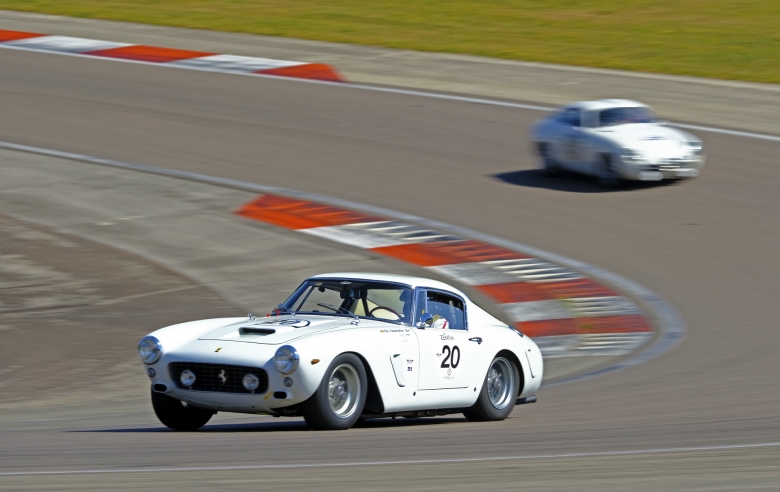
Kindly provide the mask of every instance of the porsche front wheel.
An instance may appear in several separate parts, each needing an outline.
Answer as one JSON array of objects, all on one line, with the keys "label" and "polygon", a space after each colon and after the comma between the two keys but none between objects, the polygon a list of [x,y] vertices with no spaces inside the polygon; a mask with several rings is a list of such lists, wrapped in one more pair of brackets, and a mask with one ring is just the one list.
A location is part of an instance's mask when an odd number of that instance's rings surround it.
[{"label": "porsche front wheel", "polygon": [[462,413],[471,421],[493,421],[505,419],[514,408],[519,390],[519,375],[518,370],[514,363],[503,357],[497,356],[492,361],[475,404]]},{"label": "porsche front wheel", "polygon": [[365,403],[368,389],[366,371],[359,357],[353,354],[342,354],[335,358],[328,368],[320,385],[312,396],[302,404],[301,411],[307,424],[311,427],[318,430],[346,430],[353,426],[359,419]]},{"label": "porsche front wheel", "polygon": [[193,431],[198,429],[205,425],[211,418],[214,412],[189,406],[187,406],[182,402],[162,393],[152,391],[151,396],[154,411],[161,423],[172,429],[180,431]]}]

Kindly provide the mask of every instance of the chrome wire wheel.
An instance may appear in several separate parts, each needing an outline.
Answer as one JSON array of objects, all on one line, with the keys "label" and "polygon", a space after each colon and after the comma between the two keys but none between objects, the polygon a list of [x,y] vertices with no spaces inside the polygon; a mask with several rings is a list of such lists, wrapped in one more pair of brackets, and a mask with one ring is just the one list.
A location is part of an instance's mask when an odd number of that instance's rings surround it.
[{"label": "chrome wire wheel", "polygon": [[346,419],[352,416],[356,409],[361,396],[360,378],[358,372],[352,365],[346,364],[341,364],[336,367],[330,375],[328,389],[328,399],[330,407],[336,417]]},{"label": "chrome wire wheel", "polygon": [[512,392],[515,387],[515,373],[510,362],[506,359],[502,357],[497,357],[493,362],[488,372],[486,380],[487,390],[489,399],[493,407],[499,410],[506,408],[512,401],[513,396]]}]

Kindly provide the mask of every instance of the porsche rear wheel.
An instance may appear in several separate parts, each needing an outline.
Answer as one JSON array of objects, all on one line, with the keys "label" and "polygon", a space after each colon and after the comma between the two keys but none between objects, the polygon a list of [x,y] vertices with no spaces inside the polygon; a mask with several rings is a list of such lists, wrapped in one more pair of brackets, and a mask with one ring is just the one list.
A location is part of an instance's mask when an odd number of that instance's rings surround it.
[{"label": "porsche rear wheel", "polygon": [[172,429],[180,431],[193,431],[198,429],[205,425],[211,418],[214,412],[193,407],[187,406],[182,402],[162,393],[152,391],[151,396],[154,411],[161,423]]},{"label": "porsche rear wheel", "polygon": [[360,358],[353,354],[342,354],[335,358],[328,368],[320,385],[313,395],[301,405],[301,412],[308,425],[314,429],[321,430],[346,430],[353,426],[359,419],[365,404],[368,388],[366,372]]},{"label": "porsche rear wheel", "polygon": [[492,361],[475,404],[462,413],[471,421],[489,421],[504,420],[514,408],[519,391],[519,374],[516,365],[505,357],[497,356]]}]

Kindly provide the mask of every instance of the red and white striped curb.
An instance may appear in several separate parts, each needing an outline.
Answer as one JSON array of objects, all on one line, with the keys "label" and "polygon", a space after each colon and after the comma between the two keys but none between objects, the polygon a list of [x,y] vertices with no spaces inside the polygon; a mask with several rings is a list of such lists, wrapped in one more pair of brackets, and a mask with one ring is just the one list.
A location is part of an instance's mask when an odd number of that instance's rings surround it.
[{"label": "red and white striped curb", "polygon": [[591,355],[622,355],[632,352],[652,339],[654,331],[639,307],[628,299],[570,269],[482,242],[447,234],[410,224],[307,201],[270,195],[264,195],[237,210],[238,215],[380,254],[421,267],[475,288],[495,301],[522,332],[534,338],[548,357]]},{"label": "red and white striped curb", "polygon": [[66,36],[48,35],[16,31],[0,30],[0,47],[108,58],[158,64],[200,70],[247,74],[255,74],[337,82],[347,82],[344,78],[334,67],[325,64],[290,61],[203,52],[97,40]]}]

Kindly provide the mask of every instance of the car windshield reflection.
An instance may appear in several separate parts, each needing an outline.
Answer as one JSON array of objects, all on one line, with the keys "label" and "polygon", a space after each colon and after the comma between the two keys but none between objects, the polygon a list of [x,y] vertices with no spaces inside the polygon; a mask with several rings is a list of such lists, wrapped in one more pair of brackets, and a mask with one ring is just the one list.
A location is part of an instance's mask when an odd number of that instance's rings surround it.
[{"label": "car windshield reflection", "polygon": [[411,324],[412,288],[406,285],[387,282],[351,280],[345,279],[308,279],[283,303],[274,310],[274,314],[283,314],[292,312],[302,314],[347,316],[351,317],[368,318],[400,324]]},{"label": "car windshield reflection", "polygon": [[660,121],[648,107],[620,107],[603,110],[599,113],[599,126],[609,126],[634,123],[652,123]]}]

